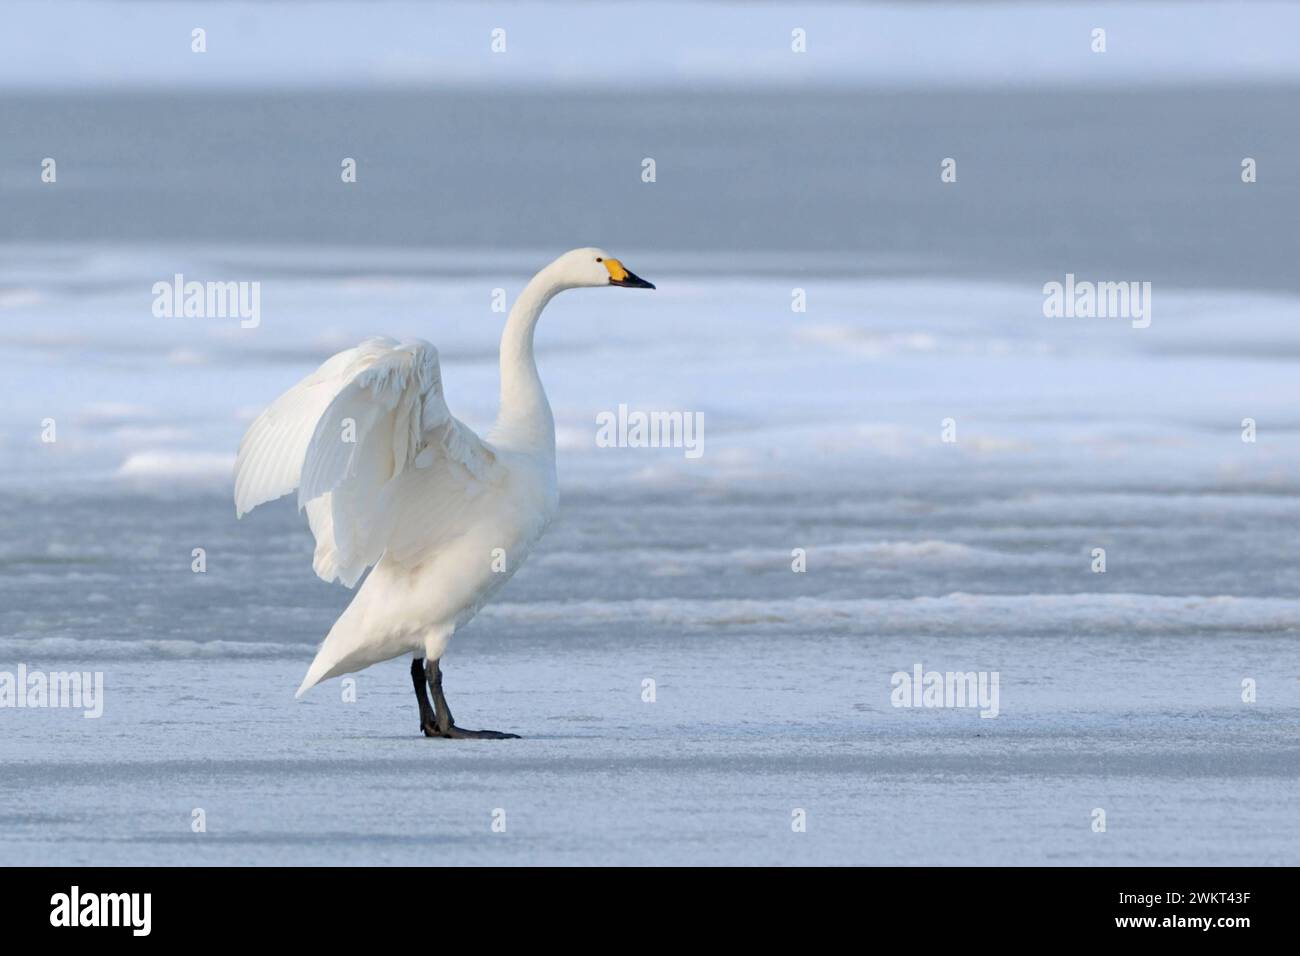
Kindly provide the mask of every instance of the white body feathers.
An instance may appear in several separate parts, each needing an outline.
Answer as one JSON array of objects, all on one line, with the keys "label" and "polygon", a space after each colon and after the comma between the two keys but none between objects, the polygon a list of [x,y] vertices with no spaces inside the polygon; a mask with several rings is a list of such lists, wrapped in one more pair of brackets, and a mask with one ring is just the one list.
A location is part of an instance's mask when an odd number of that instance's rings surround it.
[{"label": "white body feathers", "polygon": [[601,250],[584,249],[565,254],[533,278],[512,308],[501,342],[501,408],[496,425],[486,442],[451,415],[444,397],[437,351],[429,342],[374,338],[334,356],[275,401],[252,423],[241,444],[236,467],[235,500],[238,515],[296,489],[316,541],[314,569],[321,578],[353,587],[369,566],[372,572],[324,640],[299,689],[298,695],[322,680],[407,653],[440,659],[451,637],[519,567],[548,524],[558,504],[553,420],[533,358],[533,331],[548,300],[562,289],[610,284]]}]

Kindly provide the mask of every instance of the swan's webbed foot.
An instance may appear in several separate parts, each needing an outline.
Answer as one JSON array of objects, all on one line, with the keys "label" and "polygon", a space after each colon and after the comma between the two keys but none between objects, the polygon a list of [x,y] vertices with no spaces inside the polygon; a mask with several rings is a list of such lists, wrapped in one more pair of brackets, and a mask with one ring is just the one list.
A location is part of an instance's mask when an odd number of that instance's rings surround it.
[{"label": "swan's webbed foot", "polygon": [[469,730],[458,727],[453,724],[444,730],[438,731],[437,735],[451,739],[521,739],[519,735],[511,733],[488,730]]},{"label": "swan's webbed foot", "polygon": [[[420,709],[421,731],[427,737],[439,737],[449,739],[520,739],[517,734],[488,730],[469,730],[456,726],[442,690],[440,665],[437,660],[426,662],[417,657],[412,663],[411,674]],[[426,682],[433,695],[432,707],[425,690]]]}]

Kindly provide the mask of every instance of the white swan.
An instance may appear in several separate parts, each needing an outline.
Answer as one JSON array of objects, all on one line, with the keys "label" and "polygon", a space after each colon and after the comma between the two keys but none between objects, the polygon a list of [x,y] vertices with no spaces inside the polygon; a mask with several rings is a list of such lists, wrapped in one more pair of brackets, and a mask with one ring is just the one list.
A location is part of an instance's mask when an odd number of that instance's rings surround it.
[{"label": "white swan", "polygon": [[[328,633],[297,692],[299,696],[320,681],[408,653],[416,655],[411,670],[425,736],[499,738],[515,735],[457,728],[443,696],[439,661],[455,631],[472,617],[521,564],[545,530],[557,506],[554,421],[534,360],[534,329],[544,307],[559,291],[608,285],[654,289],[600,249],[586,248],[566,252],[532,278],[510,311],[500,344],[500,411],[487,441],[452,416],[444,399],[437,350],[426,341],[373,338],[337,355],[281,396],[252,423],[241,443],[236,466],[234,498],[238,515],[296,489],[316,541],[314,568],[319,577],[352,587],[370,565],[374,570]],[[426,682],[433,696],[433,709],[425,693]]]}]

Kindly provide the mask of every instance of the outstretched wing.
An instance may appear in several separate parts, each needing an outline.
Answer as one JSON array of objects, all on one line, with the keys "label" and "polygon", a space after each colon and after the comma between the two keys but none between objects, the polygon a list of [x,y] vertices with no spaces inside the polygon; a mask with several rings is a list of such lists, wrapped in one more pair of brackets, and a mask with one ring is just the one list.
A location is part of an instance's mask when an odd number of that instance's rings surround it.
[{"label": "outstretched wing", "polygon": [[[428,515],[443,513],[450,521],[459,503],[474,497],[498,476],[499,466],[492,448],[451,415],[444,398],[437,350],[421,339],[400,343],[387,339],[371,339],[326,361],[317,371],[280,397],[251,425],[242,442],[236,466],[235,501],[238,515],[297,488],[299,507],[306,509],[317,546],[313,567],[321,578],[350,586],[386,552],[397,530],[401,489],[418,488]],[[436,539],[438,527],[425,529]]]},{"label": "outstretched wing", "polygon": [[303,462],[317,423],[328,406],[351,378],[398,343],[375,337],[357,347],[336,354],[265,409],[247,430],[240,444],[235,473],[235,500],[237,516],[241,517],[258,505],[283,496],[298,487]]}]

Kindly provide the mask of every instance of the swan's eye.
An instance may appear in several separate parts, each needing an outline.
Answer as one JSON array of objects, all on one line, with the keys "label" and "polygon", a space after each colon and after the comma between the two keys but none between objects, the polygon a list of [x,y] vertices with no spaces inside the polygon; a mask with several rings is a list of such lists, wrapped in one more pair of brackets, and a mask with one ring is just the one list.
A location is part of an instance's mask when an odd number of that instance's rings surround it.
[{"label": "swan's eye", "polygon": [[602,257],[596,257],[596,261],[597,263],[601,263],[603,261]]}]

